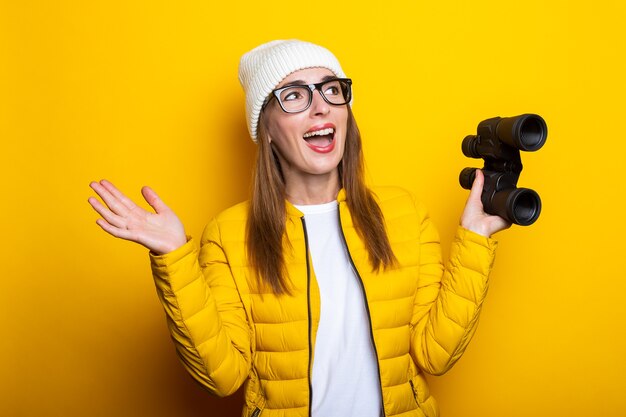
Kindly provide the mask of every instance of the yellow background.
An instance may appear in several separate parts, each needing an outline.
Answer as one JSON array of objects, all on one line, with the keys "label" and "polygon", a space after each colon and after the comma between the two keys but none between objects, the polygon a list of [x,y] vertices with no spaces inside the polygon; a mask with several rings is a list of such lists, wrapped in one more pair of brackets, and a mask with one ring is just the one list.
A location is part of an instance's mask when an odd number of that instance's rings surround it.
[{"label": "yellow background", "polygon": [[239,55],[260,43],[277,38],[300,38],[323,44],[336,53],[355,85],[354,110],[364,137],[370,182],[402,185],[427,203],[447,248],[467,195],[456,179],[461,168],[482,163],[462,156],[460,142],[484,118],[533,112],[544,116],[549,128],[548,143],[538,152],[521,154],[525,167],[518,185],[538,190],[545,206],[538,222],[529,227],[515,227],[498,235],[500,246],[489,295],[477,334],[460,363],[444,377],[430,379],[444,416],[622,416],[626,414],[626,368],[624,240],[625,69],[625,4],[622,0],[572,1],[347,1],[326,3],[282,1],[107,1],[3,1],[0,5],[0,217],[2,268],[0,296],[0,416],[238,416],[240,395],[223,400],[210,397],[190,380],[178,363],[154,291],[145,248],[106,236],[95,224],[96,215],[87,204],[89,181],[108,177],[137,201],[141,185],[151,184],[184,221],[188,233],[198,236],[211,215],[247,197],[254,147],[247,134],[237,71]]}]

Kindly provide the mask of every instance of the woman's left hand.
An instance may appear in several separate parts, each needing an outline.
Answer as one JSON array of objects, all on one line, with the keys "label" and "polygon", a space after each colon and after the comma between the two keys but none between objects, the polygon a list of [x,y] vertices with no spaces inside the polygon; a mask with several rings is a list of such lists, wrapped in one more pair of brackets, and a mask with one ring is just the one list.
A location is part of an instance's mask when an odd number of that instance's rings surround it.
[{"label": "woman's left hand", "polygon": [[484,212],[481,196],[484,182],[484,175],[480,169],[476,169],[475,179],[468,197],[465,208],[461,217],[461,226],[478,234],[488,237],[497,232],[511,227],[511,223],[497,215],[491,215]]}]

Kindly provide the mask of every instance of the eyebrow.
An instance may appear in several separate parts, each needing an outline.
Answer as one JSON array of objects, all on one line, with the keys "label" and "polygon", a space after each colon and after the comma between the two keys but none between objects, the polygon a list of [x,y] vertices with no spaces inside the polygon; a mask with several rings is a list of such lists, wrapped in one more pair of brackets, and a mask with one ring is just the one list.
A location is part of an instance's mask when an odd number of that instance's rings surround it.
[{"label": "eyebrow", "polygon": [[[296,86],[309,85],[306,81],[302,80],[294,80],[278,88],[283,88],[291,86]],[[324,82],[333,79],[337,78],[337,76],[333,75],[327,75],[322,78],[320,82]],[[318,84],[316,83],[310,83],[313,84]]]}]

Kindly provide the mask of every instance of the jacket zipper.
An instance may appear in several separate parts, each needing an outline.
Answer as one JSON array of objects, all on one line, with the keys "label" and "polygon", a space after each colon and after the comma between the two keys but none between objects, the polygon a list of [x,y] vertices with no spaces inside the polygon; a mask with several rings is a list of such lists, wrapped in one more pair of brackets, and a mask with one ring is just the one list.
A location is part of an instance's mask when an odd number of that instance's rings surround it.
[{"label": "jacket zipper", "polygon": [[381,378],[379,362],[377,348],[375,343],[371,321],[371,317],[368,299],[362,279],[355,265],[347,243],[341,220],[340,208],[337,210],[342,239],[351,265],[358,279],[363,295],[368,317],[368,322],[370,333],[371,342],[375,353],[378,377],[381,399],[382,417],[386,416],[383,402],[383,395]]},{"label": "jacket zipper", "polygon": [[251,417],[258,417],[260,415],[261,411],[262,410],[258,407],[257,406],[251,415]]},{"label": "jacket zipper", "polygon": [[312,351],[313,351],[311,334],[312,328],[310,294],[310,284],[311,276],[310,272],[309,249],[308,235],[304,217],[301,217],[303,227],[305,244],[306,267],[307,271],[307,306],[308,328],[308,347],[309,345],[308,372],[309,398],[308,416],[311,417],[312,413],[312,381],[311,377],[312,363]]},{"label": "jacket zipper", "polygon": [[409,378],[409,383],[415,400],[418,406],[419,406],[419,402],[413,381],[410,379]]}]

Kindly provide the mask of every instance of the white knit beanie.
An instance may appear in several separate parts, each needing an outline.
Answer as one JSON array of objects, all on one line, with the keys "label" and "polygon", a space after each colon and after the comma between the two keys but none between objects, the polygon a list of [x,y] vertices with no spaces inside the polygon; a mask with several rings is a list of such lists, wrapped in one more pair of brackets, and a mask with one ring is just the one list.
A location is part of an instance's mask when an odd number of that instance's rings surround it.
[{"label": "white knit beanie", "polygon": [[239,68],[239,79],[246,95],[246,114],[249,131],[253,141],[257,143],[257,129],[259,116],[263,103],[271,92],[285,77],[294,72],[303,69],[317,67],[327,68],[340,78],[346,78],[336,57],[327,49],[311,43],[298,40],[276,40],[261,45],[248,52],[241,57]]}]

